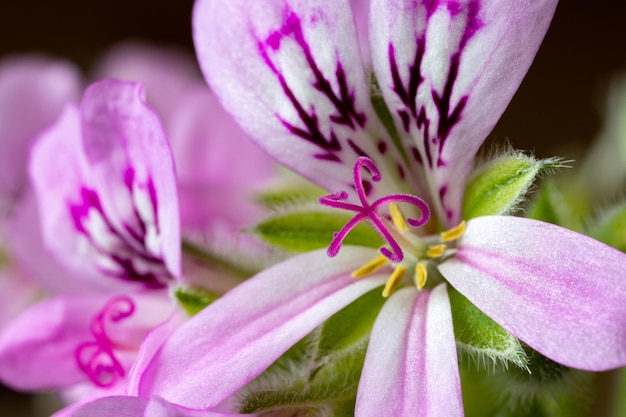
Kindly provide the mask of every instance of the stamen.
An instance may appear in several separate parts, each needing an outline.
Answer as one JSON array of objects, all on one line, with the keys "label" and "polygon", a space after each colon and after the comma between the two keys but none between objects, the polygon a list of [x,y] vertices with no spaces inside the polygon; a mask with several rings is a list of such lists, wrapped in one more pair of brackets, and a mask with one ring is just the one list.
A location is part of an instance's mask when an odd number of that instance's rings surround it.
[{"label": "stamen", "polygon": [[427,274],[428,276],[427,269],[424,262],[420,262],[416,265],[415,274],[415,280],[416,286],[418,290],[422,290],[427,280]]},{"label": "stamen", "polygon": [[429,247],[426,253],[428,257],[434,258],[438,258],[442,256],[444,252],[448,247],[446,244],[440,244],[438,245],[433,245]]},{"label": "stamen", "polygon": [[392,274],[387,281],[384,290],[383,288],[382,296],[386,298],[390,296],[390,295],[398,286],[406,271],[406,267],[402,266],[403,265],[398,265],[395,269]]},{"label": "stamen", "polygon": [[[415,196],[407,194],[394,194],[383,197],[375,201],[371,204],[368,202],[362,177],[362,170],[365,169],[371,176],[372,182],[378,182],[382,179],[380,172],[374,161],[366,157],[359,157],[356,161],[353,169],[354,181],[354,186],[361,205],[345,202],[349,197],[347,192],[341,192],[330,194],[319,199],[320,204],[326,206],[355,212],[356,214],[340,231],[335,233],[328,249],[328,256],[332,257],[337,254],[346,235],[362,220],[368,219],[377,231],[390,246],[391,250],[385,247],[381,248],[381,252],[385,257],[394,262],[400,262],[403,258],[403,253],[401,247],[387,228],[387,226],[376,210],[386,204],[392,204],[401,202],[410,204],[418,208],[420,212],[420,217],[416,219],[404,219],[398,208],[391,208],[392,214],[392,219],[398,228],[405,227],[408,231],[408,226],[419,227],[425,224],[430,219],[430,210],[427,204],[421,199]],[[399,213],[394,216],[395,210]]]},{"label": "stamen", "polygon": [[384,256],[381,255],[370,261],[358,269],[352,272],[351,276],[354,278],[360,278],[371,274],[375,272],[381,268],[388,263],[388,259]]},{"label": "stamen", "polygon": [[397,203],[390,203],[389,208],[390,206],[391,215],[394,226],[400,231],[403,232],[410,230],[404,215],[400,209]]},{"label": "stamen", "polygon": [[451,229],[445,231],[440,234],[440,237],[443,242],[447,242],[455,240],[462,236],[464,232],[466,224],[467,223],[463,220],[459,225]]}]

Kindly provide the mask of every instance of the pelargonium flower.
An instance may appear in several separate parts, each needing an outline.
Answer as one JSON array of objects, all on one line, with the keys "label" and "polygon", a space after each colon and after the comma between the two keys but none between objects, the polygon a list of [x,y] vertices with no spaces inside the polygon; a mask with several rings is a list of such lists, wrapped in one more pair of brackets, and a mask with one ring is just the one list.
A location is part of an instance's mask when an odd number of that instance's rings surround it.
[{"label": "pelargonium flower", "polygon": [[[484,0],[452,1],[373,0],[370,12],[370,50],[375,76],[384,101],[370,95],[369,76],[363,70],[349,2],[281,0],[260,2],[198,0],[194,12],[194,37],[203,72],[214,91],[247,132],[276,159],[332,192],[320,203],[353,211],[356,217],[335,238],[328,249],[304,254],[267,269],[218,300],[174,333],[146,365],[135,389],[140,397],[157,396],[189,408],[206,409],[220,404],[253,379],[324,320],[365,293],[385,283],[386,302],[373,327],[358,392],[355,415],[463,415],[463,410],[448,289],[451,285],[511,333],[541,353],[562,364],[587,370],[602,370],[626,364],[624,297],[625,255],[594,240],[559,227],[528,219],[497,215],[462,220],[463,193],[475,153],[500,116],[531,63],[556,7],[556,1],[506,3]],[[366,247],[341,246],[343,238],[357,221],[368,218],[387,241],[381,255]]]},{"label": "pelargonium flower", "polygon": [[51,297],[31,307],[9,324],[0,336],[0,378],[9,385],[24,390],[69,388],[82,382],[92,387],[121,391],[125,386],[125,378],[146,334],[173,314],[174,307],[166,290],[180,274],[180,237],[174,166],[169,144],[156,115],[145,103],[142,85],[106,79],[87,88],[80,106],[69,104],[57,122],[39,136],[32,150],[30,164],[31,179],[38,201],[44,237],[49,249],[72,273],[90,283],[81,293]]},{"label": "pelargonium flower", "polygon": [[86,277],[102,283],[123,281],[151,288],[164,288],[170,280],[180,275],[180,232],[174,164],[168,142],[157,117],[143,99],[143,89],[140,84],[106,80],[92,85],[86,90],[80,108],[70,105],[55,125],[45,132],[34,147],[30,163],[32,182],[37,194],[45,240],[54,254],[72,270],[78,271]]}]

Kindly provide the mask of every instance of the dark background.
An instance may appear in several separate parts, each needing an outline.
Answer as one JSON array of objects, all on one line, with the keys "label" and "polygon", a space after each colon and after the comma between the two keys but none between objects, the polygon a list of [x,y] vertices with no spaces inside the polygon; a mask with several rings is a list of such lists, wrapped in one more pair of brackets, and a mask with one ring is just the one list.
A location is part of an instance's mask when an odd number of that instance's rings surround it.
[{"label": "dark background", "polygon": [[[549,32],[532,68],[514,99],[489,139],[501,142],[506,139],[517,148],[535,150],[538,156],[551,156],[557,154],[566,157],[576,157],[594,137],[602,122],[601,109],[610,77],[619,74],[626,74],[626,1],[610,0],[563,0],[560,4]],[[192,52],[190,22],[193,0],[127,0],[87,1],[83,0],[29,1],[23,2],[0,0],[0,58],[8,54],[23,52],[44,52],[55,56],[72,59],[87,71],[95,58],[111,44],[130,38],[146,40],[156,43],[180,45]],[[14,394],[0,387],[0,404],[2,416],[31,416],[29,396]]]}]

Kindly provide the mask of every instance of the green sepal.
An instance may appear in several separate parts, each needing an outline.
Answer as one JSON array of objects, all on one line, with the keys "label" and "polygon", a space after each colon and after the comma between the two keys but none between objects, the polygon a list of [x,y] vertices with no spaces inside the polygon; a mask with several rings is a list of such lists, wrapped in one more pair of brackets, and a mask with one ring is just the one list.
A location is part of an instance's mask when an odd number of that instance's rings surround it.
[{"label": "green sepal", "polygon": [[497,365],[502,365],[506,367],[510,363],[525,370],[527,369],[527,360],[526,355],[518,339],[512,335],[483,313],[461,294],[449,286],[448,291],[450,301],[457,348],[462,361],[472,361],[479,365],[483,365],[491,368]]},{"label": "green sepal", "polygon": [[220,296],[216,294],[203,289],[181,285],[176,288],[173,293],[174,297],[181,307],[191,316],[195,315],[216,300]]},{"label": "green sepal", "polygon": [[527,359],[527,370],[516,367],[485,369],[477,369],[469,364],[461,367],[461,377],[466,417],[496,416],[501,417],[580,417],[587,416],[591,402],[591,385],[594,375],[590,373],[566,367],[550,360],[522,343]]},{"label": "green sepal", "polygon": [[311,410],[324,411],[326,415],[349,416],[355,398],[369,337],[373,323],[385,300],[381,295],[381,289],[377,288],[369,292],[333,316],[289,350],[262,374],[248,385],[238,395],[239,413],[257,413],[277,409]]},{"label": "green sepal", "polygon": [[517,209],[539,173],[548,169],[559,167],[561,160],[556,158],[540,160],[518,153],[498,157],[481,166],[478,170],[474,172],[466,187],[463,208],[463,218],[468,219],[481,216],[507,214]]},{"label": "green sepal", "polygon": [[573,202],[575,196],[572,192],[564,194],[554,181],[548,180],[543,183],[539,190],[535,193],[535,197],[534,201],[528,210],[526,217],[554,224],[574,230],[580,231],[582,226],[581,218],[586,210],[583,201]]},{"label": "green sepal", "polygon": [[614,207],[597,218],[596,222],[588,228],[588,233],[590,236],[623,252],[626,252],[626,203],[622,203],[621,205]]},{"label": "green sepal", "polygon": [[[352,215],[336,211],[325,211],[318,209],[309,209],[278,214],[266,219],[255,226],[251,231],[267,242],[278,247],[294,251],[308,251],[328,247],[333,237],[333,233],[338,231],[350,221]],[[381,237],[367,225],[361,222],[346,237],[342,243],[347,244],[376,248],[381,247],[383,243]]]}]

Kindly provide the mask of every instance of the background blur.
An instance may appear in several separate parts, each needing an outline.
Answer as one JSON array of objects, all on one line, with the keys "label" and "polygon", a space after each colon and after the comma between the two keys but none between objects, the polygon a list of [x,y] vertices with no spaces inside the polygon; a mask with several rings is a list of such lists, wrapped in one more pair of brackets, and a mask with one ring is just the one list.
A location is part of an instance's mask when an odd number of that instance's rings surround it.
[{"label": "background blur", "polygon": [[[610,78],[619,75],[626,76],[626,2],[618,0],[562,0],[550,29],[532,68],[504,116],[489,139],[501,142],[507,139],[515,148],[535,150],[537,157],[559,155],[568,158],[576,158],[593,139],[601,124],[604,101]],[[88,71],[95,58],[110,45],[129,38],[148,41],[156,44],[179,45],[193,54],[190,23],[193,0],[110,0],[104,1],[58,0],[54,1],[34,0],[23,2],[1,0],[0,5],[0,59],[9,54],[25,52],[41,52],[75,61],[83,70]],[[0,416],[34,416],[40,403],[31,401],[31,397],[15,393],[0,387]]]}]

